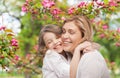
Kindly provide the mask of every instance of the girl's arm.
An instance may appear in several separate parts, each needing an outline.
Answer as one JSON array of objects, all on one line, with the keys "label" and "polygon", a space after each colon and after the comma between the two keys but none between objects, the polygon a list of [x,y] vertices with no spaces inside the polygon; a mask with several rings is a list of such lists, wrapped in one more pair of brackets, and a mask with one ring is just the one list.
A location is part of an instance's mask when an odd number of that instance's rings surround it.
[{"label": "girl's arm", "polygon": [[[73,57],[70,64],[70,78],[76,78],[76,74],[78,66],[81,56],[81,51],[85,50],[86,48],[91,46],[91,43],[86,41],[87,42],[84,42],[80,44],[75,48],[74,52]],[[86,50],[91,50],[93,48],[90,48]]]},{"label": "girl's arm", "polygon": [[73,55],[73,57],[70,64],[70,78],[76,78],[76,74],[78,65],[79,64],[80,56],[80,51],[78,50],[79,51],[75,51]]}]

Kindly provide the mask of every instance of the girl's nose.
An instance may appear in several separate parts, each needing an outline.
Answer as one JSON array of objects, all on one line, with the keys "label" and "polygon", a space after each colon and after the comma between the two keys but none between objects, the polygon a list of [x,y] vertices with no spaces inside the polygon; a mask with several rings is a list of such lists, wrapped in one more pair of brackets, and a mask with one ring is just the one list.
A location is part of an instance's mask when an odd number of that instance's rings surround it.
[{"label": "girl's nose", "polygon": [[56,38],[54,41],[54,43],[55,45],[58,41]]}]

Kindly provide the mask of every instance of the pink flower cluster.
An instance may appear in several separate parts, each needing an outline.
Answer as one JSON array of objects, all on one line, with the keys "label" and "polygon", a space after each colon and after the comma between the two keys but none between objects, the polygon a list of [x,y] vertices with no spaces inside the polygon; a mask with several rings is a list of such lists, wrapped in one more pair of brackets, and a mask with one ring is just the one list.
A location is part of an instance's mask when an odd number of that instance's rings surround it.
[{"label": "pink flower cluster", "polygon": [[103,25],[102,28],[104,29],[108,29],[108,25]]},{"label": "pink flower cluster", "polygon": [[23,12],[27,12],[27,10],[26,6],[22,6],[22,10]]},{"label": "pink flower cluster", "polygon": [[73,14],[75,10],[75,9],[76,8],[72,7],[68,9],[68,14]]},{"label": "pink flower cluster", "polygon": [[14,37],[11,41],[11,45],[14,46],[18,47],[18,42]]},{"label": "pink flower cluster", "polygon": [[1,26],[0,29],[1,30],[5,30],[6,27],[5,26]]},{"label": "pink flower cluster", "polygon": [[21,9],[23,12],[27,12],[28,10],[28,8],[30,0],[26,0],[26,1],[22,7]]},{"label": "pink flower cluster", "polygon": [[45,8],[49,8],[55,5],[54,1],[48,0],[43,0],[42,3],[43,7]]},{"label": "pink flower cluster", "polygon": [[87,5],[87,3],[85,2],[80,2],[78,5],[79,8],[83,8],[82,7]]},{"label": "pink flower cluster", "polygon": [[114,0],[110,0],[109,5],[110,6],[117,6],[118,5]]},{"label": "pink flower cluster", "polygon": [[17,62],[20,58],[18,55],[15,55],[14,58]]},{"label": "pink flower cluster", "polygon": [[99,6],[103,6],[104,4],[104,2],[98,1],[96,1],[96,4]]},{"label": "pink flower cluster", "polygon": [[61,11],[57,8],[56,8],[52,10],[52,14],[55,15],[60,14]]}]

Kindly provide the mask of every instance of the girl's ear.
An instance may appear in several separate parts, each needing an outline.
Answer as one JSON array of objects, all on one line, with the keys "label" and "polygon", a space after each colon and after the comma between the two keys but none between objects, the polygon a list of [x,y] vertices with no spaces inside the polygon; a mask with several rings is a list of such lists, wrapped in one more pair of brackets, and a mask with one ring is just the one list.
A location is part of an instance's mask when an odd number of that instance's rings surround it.
[{"label": "girl's ear", "polygon": [[46,52],[48,49],[46,46],[43,48],[43,52]]},{"label": "girl's ear", "polygon": [[50,47],[47,45],[45,45],[45,49],[48,49]]}]

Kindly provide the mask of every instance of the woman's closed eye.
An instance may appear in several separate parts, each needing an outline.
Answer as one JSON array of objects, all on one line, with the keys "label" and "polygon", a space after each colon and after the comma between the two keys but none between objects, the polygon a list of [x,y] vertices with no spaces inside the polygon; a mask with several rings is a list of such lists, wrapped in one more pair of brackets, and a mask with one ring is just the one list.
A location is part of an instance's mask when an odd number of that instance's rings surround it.
[{"label": "woman's closed eye", "polygon": [[74,30],[70,29],[67,31],[71,34],[74,34],[76,32]]}]

